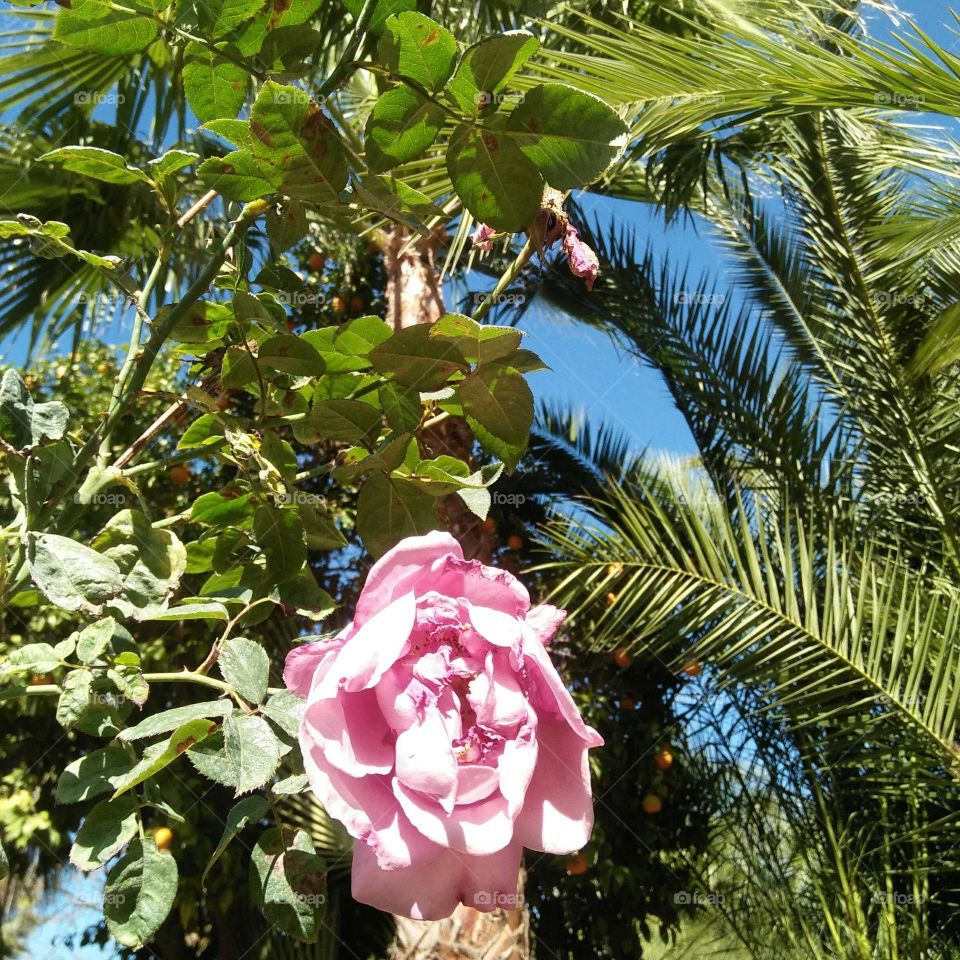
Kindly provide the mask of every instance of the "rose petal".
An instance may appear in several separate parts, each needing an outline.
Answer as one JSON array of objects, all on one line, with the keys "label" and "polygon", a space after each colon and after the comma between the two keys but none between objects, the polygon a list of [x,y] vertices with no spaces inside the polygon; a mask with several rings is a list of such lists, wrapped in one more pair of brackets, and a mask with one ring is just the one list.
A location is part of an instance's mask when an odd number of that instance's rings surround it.
[{"label": "rose petal", "polygon": [[508,813],[508,802],[499,792],[477,803],[456,808],[456,815],[448,817],[439,804],[409,789],[395,778],[393,782],[393,789],[403,811],[414,826],[431,841],[466,854],[481,856],[495,853],[509,844],[513,835],[513,823]]},{"label": "rose petal", "polygon": [[536,766],[515,825],[515,838],[527,848],[555,854],[571,853],[583,847],[589,841],[594,819],[587,749],[589,745],[562,720],[545,720],[541,717],[537,732],[538,752]]},{"label": "rose petal", "polygon": [[461,764],[458,769],[458,777],[456,799],[456,805],[463,805],[476,802],[487,798],[499,787],[500,777],[500,771],[495,767],[478,764]]},{"label": "rose petal", "polygon": [[515,615],[506,613],[494,608],[476,605],[468,602],[467,607],[471,624],[480,635],[490,643],[497,646],[512,647],[520,638],[520,622]]},{"label": "rose petal", "polygon": [[462,559],[463,555],[460,545],[449,533],[433,531],[423,536],[406,538],[385,554],[371,569],[357,603],[354,620],[356,626],[360,626],[402,595],[422,587],[424,592],[431,587],[431,565],[448,555]]},{"label": "rose petal", "polygon": [[478,723],[502,732],[509,731],[528,719],[529,705],[517,679],[504,654],[498,654],[491,651],[488,655],[484,673],[480,674],[470,683],[467,698],[476,715]]},{"label": "rose petal", "polygon": [[394,737],[379,709],[376,694],[372,689],[355,693],[340,693],[335,698],[311,700],[306,707],[301,728],[301,736],[320,749],[331,763],[354,778],[377,773],[383,774],[390,773],[394,765]]},{"label": "rose petal", "polygon": [[518,845],[510,845],[491,857],[475,858],[441,848],[429,859],[408,868],[388,872],[378,869],[377,860],[367,848],[359,844],[355,846],[352,870],[352,894],[354,899],[386,912],[419,920],[436,920],[448,917],[461,901],[487,913],[500,907],[509,909],[517,906],[517,884],[522,850]]},{"label": "rose petal", "polygon": [[541,641],[532,628],[524,623],[521,647],[524,662],[529,675],[536,685],[536,695],[533,705],[541,719],[546,715],[562,717],[576,733],[592,747],[603,746],[603,738],[584,722],[577,706],[558,673]]},{"label": "rose petal", "polygon": [[539,746],[534,724],[527,724],[518,734],[515,739],[507,741],[497,763],[501,793],[507,801],[507,812],[511,819],[516,820],[526,802],[530,783],[535,772],[539,753]]},{"label": "rose petal", "polygon": [[372,617],[345,642],[324,680],[321,695],[325,697],[334,695],[337,687],[354,692],[373,686],[403,653],[415,621],[416,598],[411,590],[381,610]]},{"label": "rose petal", "polygon": [[352,836],[368,844],[374,851],[382,869],[391,870],[409,866],[422,848],[432,846],[419,830],[414,829],[398,805],[392,791],[389,778],[382,775],[371,775],[360,778],[350,777],[329,763],[319,748],[303,749],[304,768],[312,789],[331,817],[341,821]]},{"label": "rose petal", "polygon": [[339,637],[332,640],[320,641],[304,644],[289,651],[286,657],[283,676],[285,686],[297,696],[306,697],[316,676],[322,679],[343,643]]},{"label": "rose petal", "polygon": [[534,630],[541,642],[545,646],[549,644],[566,618],[566,611],[549,604],[539,604],[531,609],[526,615],[525,620],[526,624]]},{"label": "rose petal", "polygon": [[574,226],[568,223],[564,236],[563,245],[568,258],[569,267],[572,274],[577,277],[584,278],[586,287],[588,291],[592,290],[599,268],[599,262],[596,254],[587,244],[580,240],[578,232]]},{"label": "rose petal", "polygon": [[457,763],[445,726],[438,710],[432,707],[426,713],[422,722],[409,728],[400,734],[396,743],[396,774],[401,783],[413,790],[437,800],[448,812],[452,808],[457,788]]},{"label": "rose petal", "polygon": [[462,597],[474,604],[498,610],[511,616],[523,616],[530,607],[530,599],[526,588],[509,572],[486,566],[477,560],[466,560],[451,554],[432,567],[430,588],[451,597]]}]

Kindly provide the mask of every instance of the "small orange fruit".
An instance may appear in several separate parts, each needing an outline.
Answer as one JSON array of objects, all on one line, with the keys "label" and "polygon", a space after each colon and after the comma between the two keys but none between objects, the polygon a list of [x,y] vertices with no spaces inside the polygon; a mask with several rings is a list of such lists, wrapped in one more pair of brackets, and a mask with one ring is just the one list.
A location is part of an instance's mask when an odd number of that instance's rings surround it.
[{"label": "small orange fruit", "polygon": [[657,767],[662,770],[666,770],[669,769],[673,762],[673,755],[669,748],[664,747],[654,755],[654,761]]},{"label": "small orange fruit", "polygon": [[30,685],[44,685],[51,684],[53,681],[51,676],[35,674],[30,678]]},{"label": "small orange fruit", "polygon": [[326,258],[322,252],[313,252],[308,259],[308,266],[311,271],[318,272],[322,270],[324,266]]},{"label": "small orange fruit", "polygon": [[169,828],[164,826],[156,829],[153,833],[153,838],[158,849],[164,850],[169,848],[173,839],[173,831]]},{"label": "small orange fruit", "polygon": [[617,576],[621,574],[623,570],[623,565],[619,563],[613,563],[608,565],[607,572],[609,576]]},{"label": "small orange fruit", "polygon": [[618,596],[613,592],[608,592],[606,595],[606,602],[607,606],[612,606],[615,602]]},{"label": "small orange fruit", "polygon": [[347,305],[345,299],[339,296],[334,296],[331,300],[331,310],[338,316],[343,316],[347,310]]},{"label": "small orange fruit", "polygon": [[513,551],[519,551],[523,548],[524,542],[521,536],[515,534],[508,537],[507,544],[508,548]]},{"label": "small orange fruit", "polygon": [[624,647],[617,647],[614,651],[612,655],[613,660],[618,668],[624,669],[630,666],[632,662],[632,658],[628,650]]},{"label": "small orange fruit", "polygon": [[660,797],[653,793],[649,793],[643,797],[642,803],[642,807],[645,813],[653,815],[662,811],[663,803]]},{"label": "small orange fruit", "polygon": [[698,659],[690,659],[683,664],[682,671],[685,675],[692,677],[696,677],[700,675],[702,671],[702,665]]},{"label": "small orange fruit", "polygon": [[106,374],[110,370],[110,366],[105,362],[100,362],[96,367],[97,372],[101,374]]},{"label": "small orange fruit", "polygon": [[627,711],[635,709],[636,703],[635,699],[631,697],[625,697],[620,700],[621,709]]},{"label": "small orange fruit", "polygon": [[486,532],[491,533],[496,530],[496,523],[494,519],[488,516],[483,522],[483,528]]},{"label": "small orange fruit", "polygon": [[231,404],[231,399],[228,393],[224,392],[219,395],[216,402],[217,408],[221,411],[227,410]]},{"label": "small orange fruit", "polygon": [[185,465],[179,464],[170,468],[168,472],[168,478],[173,485],[182,487],[186,486],[190,478],[190,471]]},{"label": "small orange fruit", "polygon": [[581,854],[576,854],[568,859],[565,868],[566,873],[570,876],[580,876],[588,872],[589,867],[589,863],[586,857]]},{"label": "small orange fruit", "polygon": [[358,295],[354,295],[350,300],[349,305],[351,311],[355,312],[359,312],[365,309],[366,305],[364,298]]}]

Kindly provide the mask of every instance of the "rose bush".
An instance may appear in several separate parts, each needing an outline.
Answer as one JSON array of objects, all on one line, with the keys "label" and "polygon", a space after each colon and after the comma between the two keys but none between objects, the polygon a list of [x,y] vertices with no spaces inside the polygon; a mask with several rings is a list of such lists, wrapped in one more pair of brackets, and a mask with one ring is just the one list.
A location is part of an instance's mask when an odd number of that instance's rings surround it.
[{"label": "rose bush", "polygon": [[305,766],[313,790],[327,809],[356,839],[352,877],[354,898],[384,910],[424,920],[449,916],[459,901],[485,911],[515,902],[522,847],[561,855],[579,849],[588,841],[594,823],[587,750],[603,741],[584,721],[545,650],[565,614],[549,604],[531,608],[527,589],[510,574],[464,558],[458,543],[445,532],[404,539],[371,568],[352,622],[333,639],[307,644],[288,654],[284,679],[290,690],[307,700],[299,730]]}]

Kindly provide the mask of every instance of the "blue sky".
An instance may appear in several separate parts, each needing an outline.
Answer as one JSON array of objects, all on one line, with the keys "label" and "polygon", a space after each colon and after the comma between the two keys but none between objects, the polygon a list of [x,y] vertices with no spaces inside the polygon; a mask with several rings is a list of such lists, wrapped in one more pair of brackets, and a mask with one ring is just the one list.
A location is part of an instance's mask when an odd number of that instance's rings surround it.
[{"label": "blue sky", "polygon": [[[582,411],[591,422],[601,419],[631,436],[635,447],[682,454],[693,453],[695,448],[684,421],[674,408],[659,375],[634,357],[625,355],[606,336],[551,316],[547,310],[534,304],[520,326],[529,336],[525,346],[537,351],[551,367],[551,371],[530,375],[536,398],[560,402]],[[110,956],[111,950],[69,948],[59,941],[66,932],[81,930],[96,919],[101,875],[81,879],[68,871],[63,892],[39,910],[51,920],[37,928],[30,937],[22,957],[64,960]],[[692,277],[709,270],[723,286],[725,261],[715,245],[686,225],[668,229],[643,206],[596,200],[601,219],[615,217],[638,235],[643,248],[649,241],[660,255],[669,252],[671,261],[679,267],[687,262]],[[949,9],[938,0],[909,0],[901,5],[933,39],[957,50],[957,39],[945,26],[951,22]],[[870,15],[877,26],[874,36],[885,37],[878,15]],[[115,328],[111,335],[121,342],[126,332]],[[18,351],[10,350],[8,358],[15,362]]]}]

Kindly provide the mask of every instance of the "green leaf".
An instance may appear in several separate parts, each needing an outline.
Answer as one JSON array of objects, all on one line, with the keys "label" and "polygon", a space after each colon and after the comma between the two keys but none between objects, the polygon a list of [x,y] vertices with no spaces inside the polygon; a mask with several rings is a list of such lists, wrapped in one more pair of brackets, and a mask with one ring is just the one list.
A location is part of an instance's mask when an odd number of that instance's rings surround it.
[{"label": "green leaf", "polygon": [[[156,39],[160,26],[151,17],[115,9],[110,0],[75,0],[70,8],[59,10],[53,33],[53,39],[75,48],[108,55],[124,55],[143,51]],[[135,2],[126,5],[136,7]]]},{"label": "green leaf", "polygon": [[543,190],[543,178],[535,164],[527,158],[513,140],[496,130],[461,124],[452,133],[447,154],[447,168],[455,189],[462,202],[475,219],[498,230],[514,233],[525,229],[535,220],[540,208]]},{"label": "green leaf", "polygon": [[[174,622],[194,620],[216,620],[225,622],[230,619],[229,613],[226,607],[220,603],[186,602],[177,606],[166,608],[146,608],[140,618],[143,622]],[[188,563],[187,572],[206,572],[202,571],[191,570]]]},{"label": "green leaf", "polygon": [[526,92],[524,99],[509,116],[503,129],[503,136],[510,136],[527,158],[534,163],[549,184],[560,191],[583,187],[599,177],[614,160],[628,132],[628,128],[616,113],[600,99],[565,85],[551,83],[540,85]]},{"label": "green leaf", "polygon": [[445,314],[430,329],[431,337],[447,340],[455,344],[468,361],[484,363],[490,362],[512,354],[520,344],[523,334],[512,327],[485,326],[469,317],[458,314]]},{"label": "green leaf", "polygon": [[306,704],[304,700],[287,690],[281,690],[271,696],[261,708],[260,713],[276,724],[286,734],[293,739],[297,739],[299,735],[300,718]]},{"label": "green leaf", "polygon": [[433,498],[419,490],[416,485],[407,480],[391,477],[377,471],[367,479],[362,488],[357,505],[357,528],[368,551],[375,557],[379,557],[405,537],[424,534],[438,527]]},{"label": "green leaf", "polygon": [[111,558],[71,539],[54,534],[43,534],[30,531],[27,535],[27,556],[33,581],[53,604],[67,610],[99,614],[105,604],[119,594],[123,586],[121,570]]},{"label": "green leaf", "polygon": [[114,791],[118,782],[132,769],[136,761],[129,748],[119,744],[112,744],[88,754],[74,761],[65,768],[58,781],[56,791],[56,802],[65,804],[82,802],[100,794]]},{"label": "green leaf", "polygon": [[253,157],[268,180],[279,184],[282,191],[292,197],[313,202],[336,201],[347,180],[347,165],[342,145],[333,124],[302,90],[267,80],[262,87],[252,108],[250,126]]},{"label": "green leaf", "polygon": [[[240,524],[253,517],[252,493],[225,497],[223,492],[210,492],[200,496],[191,507],[191,521],[223,528]],[[235,490],[226,492],[235,493]]]},{"label": "green leaf", "polygon": [[104,894],[104,913],[110,934],[124,946],[138,950],[150,941],[169,913],[175,900],[178,884],[178,872],[175,859],[168,852],[158,850],[152,838],[143,838],[134,841],[127,852],[109,873]]},{"label": "green leaf", "polygon": [[365,136],[365,147],[368,164],[372,172],[381,172],[420,156],[435,142],[444,121],[444,111],[440,106],[410,87],[399,85],[381,95],[368,118]]},{"label": "green leaf", "polygon": [[115,737],[122,728],[125,716],[133,706],[124,701],[108,678],[94,675],[89,669],[70,670],[64,680],[56,711],[56,720],[67,729],[77,729],[95,736]]},{"label": "green leaf", "polygon": [[205,122],[223,118],[231,119],[236,117],[246,98],[249,77],[242,67],[231,61],[220,57],[208,47],[196,42],[191,42],[186,45],[182,75],[184,90],[188,104],[201,122]]},{"label": "green leaf", "polygon": [[265,832],[259,839],[251,857],[250,876],[251,899],[262,911],[267,920],[298,940],[312,943],[316,940],[320,922],[326,904],[326,878],[324,861],[316,855],[312,839],[301,829],[285,842],[278,828],[274,828]]},{"label": "green leaf", "polygon": [[288,249],[301,240],[306,234],[308,230],[308,223],[306,215],[306,209],[302,202],[286,198],[277,208],[268,211],[265,218],[267,234],[276,252],[282,252]]},{"label": "green leaf", "polygon": [[[372,17],[368,25],[368,31],[376,35],[383,30],[388,19],[393,15],[416,9],[416,0],[377,0]],[[364,4],[364,0],[344,0],[344,5],[355,18],[359,16]]]},{"label": "green leaf", "polygon": [[230,701],[225,700],[215,700],[174,708],[149,716],[134,726],[123,730],[117,738],[123,741],[132,741],[156,736],[173,731],[192,720],[203,718],[219,718],[226,717],[232,709]]},{"label": "green leaf", "polygon": [[482,445],[505,462],[510,469],[514,469],[528,442],[534,414],[532,393],[524,377],[511,367],[491,365],[480,368],[460,384],[459,394],[467,421]]},{"label": "green leaf", "polygon": [[367,357],[373,348],[389,339],[394,332],[388,323],[376,316],[364,316],[352,319],[343,324],[338,330],[334,340],[335,348],[346,354],[362,357]]},{"label": "green leaf", "polygon": [[213,39],[218,39],[252,17],[263,9],[263,0],[194,0],[193,7],[203,36]]},{"label": "green leaf", "polygon": [[381,424],[380,413],[375,407],[358,400],[341,399],[335,400],[317,401],[311,408],[305,420],[296,425],[295,435],[301,443],[315,443],[321,440],[331,440],[351,442],[360,441],[371,442],[375,439]]},{"label": "green leaf", "polygon": [[232,839],[247,826],[263,819],[269,810],[269,802],[261,795],[253,795],[240,800],[227,814],[223,833],[219,842],[203,871],[201,878],[201,886],[205,888],[206,880],[210,870],[226,849]]},{"label": "green leaf", "polygon": [[305,774],[296,773],[277,781],[270,786],[271,793],[278,796],[298,794],[309,791],[310,787],[308,779]]},{"label": "green leaf", "polygon": [[507,32],[480,40],[466,51],[447,90],[464,112],[472,116],[496,102],[495,96],[519,69],[539,48],[539,41],[527,31],[518,30]]},{"label": "green leaf", "polygon": [[113,797],[119,797],[137,785],[147,780],[166,767],[196,744],[204,740],[218,729],[217,723],[211,719],[198,718],[189,720],[174,730],[167,742],[152,744],[145,749],[139,762],[116,785]]},{"label": "green leaf", "polygon": [[307,567],[294,577],[279,584],[278,589],[281,602],[287,607],[291,607],[299,614],[315,621],[322,620],[337,606],[329,594],[318,585],[313,571]]},{"label": "green leaf", "polygon": [[38,444],[45,439],[56,440],[62,438],[68,425],[69,413],[65,405],[57,401],[35,404],[24,382],[16,370],[7,369],[0,380],[0,437],[15,448],[25,448]]},{"label": "green leaf", "polygon": [[96,804],[84,820],[77,834],[69,855],[70,861],[81,870],[87,871],[95,869],[103,865],[114,856],[138,834],[138,809],[133,797],[123,797],[118,799],[103,800]]},{"label": "green leaf", "polygon": [[451,32],[422,14],[410,11],[391,17],[386,23],[379,47],[381,58],[392,73],[414,80],[430,91],[437,92],[443,87],[453,72],[458,50],[456,39]]},{"label": "green leaf", "polygon": [[378,395],[380,404],[391,428],[401,432],[412,432],[418,428],[423,411],[419,391],[411,387],[405,387],[393,382],[387,382],[379,390]]},{"label": "green leaf", "polygon": [[280,744],[275,734],[265,720],[258,716],[230,714],[224,725],[225,755],[233,771],[232,780],[235,785],[237,795],[262,787],[275,773],[281,757]]},{"label": "green leaf", "polygon": [[93,542],[94,548],[115,562],[122,575],[122,594],[109,602],[125,615],[137,618],[142,609],[162,605],[177,587],[186,565],[186,552],[181,542],[171,530],[154,528],[147,517],[140,511],[127,509],[119,512],[110,519]]},{"label": "green leaf", "polygon": [[281,438],[275,433],[271,431],[265,431],[262,435],[259,455],[262,461],[274,468],[282,479],[286,482],[292,484],[295,480],[299,467],[296,453],[291,444]]},{"label": "green leaf", "polygon": [[304,527],[306,542],[309,549],[318,550],[332,550],[345,546],[347,541],[332,521],[321,513],[320,509],[323,505],[318,497],[316,505],[298,493],[298,504]]},{"label": "green leaf", "polygon": [[252,704],[259,704],[266,695],[269,672],[269,659],[263,647],[254,641],[241,637],[229,638],[221,647],[218,657],[218,663],[224,679]]},{"label": "green leaf", "polygon": [[166,152],[161,156],[147,162],[146,171],[151,178],[161,183],[173,174],[193,165],[199,159],[199,155],[195,153],[178,149],[174,149]]},{"label": "green leaf", "polygon": [[72,146],[58,149],[42,155],[39,160],[62,166],[65,170],[87,176],[100,181],[113,184],[127,185],[139,182],[150,183],[149,178],[143,171],[128,165],[122,156],[108,150],[91,146]]},{"label": "green leaf", "polygon": [[308,341],[293,335],[283,334],[269,338],[260,344],[258,354],[258,362],[266,368],[297,376],[318,377],[322,375],[325,368],[321,355]]},{"label": "green leaf", "polygon": [[84,663],[91,663],[101,657],[109,648],[115,654],[132,649],[135,645],[132,635],[111,616],[84,627],[78,636],[76,650],[78,658]]},{"label": "green leaf", "polygon": [[444,386],[451,375],[468,369],[468,363],[455,345],[430,337],[430,325],[418,324],[395,332],[388,340],[380,344],[370,352],[370,359],[376,371],[389,375],[400,384],[422,391],[436,390]]},{"label": "green leaf", "polygon": [[46,673],[59,667],[62,659],[52,645],[45,643],[32,643],[10,651],[3,669],[21,670],[39,673]]},{"label": "green leaf", "polygon": [[297,574],[305,563],[307,555],[303,526],[296,509],[275,507],[269,504],[263,504],[255,511],[253,528],[256,539],[266,558],[268,575],[276,584]]},{"label": "green leaf", "polygon": [[227,199],[239,202],[246,202],[270,195],[277,189],[276,184],[265,177],[250,151],[245,148],[228,153],[224,158],[211,157],[202,163],[197,172],[198,178],[209,188],[215,190]]}]

